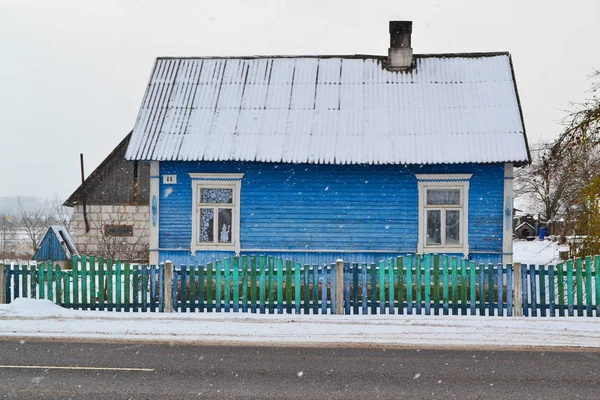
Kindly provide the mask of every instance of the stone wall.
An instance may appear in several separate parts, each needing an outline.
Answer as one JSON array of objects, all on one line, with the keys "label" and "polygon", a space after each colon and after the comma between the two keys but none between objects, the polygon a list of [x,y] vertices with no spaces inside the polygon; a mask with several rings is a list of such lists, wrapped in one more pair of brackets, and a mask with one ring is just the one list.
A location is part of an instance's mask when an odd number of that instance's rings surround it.
[{"label": "stone wall", "polygon": [[[92,205],[86,206],[89,231],[86,232],[82,205],[74,206],[73,226],[70,232],[80,254],[108,257],[125,261],[135,261],[140,262],[147,261],[148,257],[149,231],[149,206],[127,205]],[[107,234],[106,229],[107,224],[119,227],[128,226],[132,227],[132,234],[124,236]]]}]

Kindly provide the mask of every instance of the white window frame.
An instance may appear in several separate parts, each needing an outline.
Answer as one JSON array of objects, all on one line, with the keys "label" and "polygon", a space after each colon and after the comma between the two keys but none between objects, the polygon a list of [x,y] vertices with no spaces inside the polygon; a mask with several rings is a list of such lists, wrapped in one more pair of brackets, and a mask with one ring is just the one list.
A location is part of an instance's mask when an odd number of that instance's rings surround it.
[{"label": "white window frame", "polygon": [[[473,174],[415,174],[418,181],[419,204],[418,239],[418,253],[461,253],[466,256],[469,252],[468,235],[468,219],[469,213],[468,209],[470,180]],[[445,212],[442,212],[441,223],[441,245],[426,245],[427,225],[427,209],[456,209],[460,210],[460,216],[459,245],[445,245]],[[460,189],[460,205],[437,205],[428,207],[426,204],[426,194],[429,189]]]},{"label": "white window frame", "polygon": [[[241,180],[245,174],[218,174],[196,173],[190,173],[189,175],[192,181],[192,229],[191,252],[211,250],[227,250],[234,251],[239,255],[240,249],[240,208]],[[200,242],[200,234],[199,230],[200,218],[200,209],[208,206],[199,204],[201,188],[212,188],[233,189],[232,203],[223,204],[224,208],[232,208],[232,239],[231,243],[218,243],[218,231],[214,237],[216,241],[210,243]],[[215,229],[218,229],[218,222],[215,218]],[[214,207],[219,208],[218,203]]]}]

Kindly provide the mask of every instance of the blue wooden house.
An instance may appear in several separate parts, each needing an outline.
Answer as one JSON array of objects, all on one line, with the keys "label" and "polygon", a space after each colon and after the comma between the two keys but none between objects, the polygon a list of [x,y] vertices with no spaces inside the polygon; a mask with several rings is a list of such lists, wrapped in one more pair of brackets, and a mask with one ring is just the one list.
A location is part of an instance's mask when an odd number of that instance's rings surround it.
[{"label": "blue wooden house", "polygon": [[57,226],[50,226],[42,239],[38,248],[31,259],[42,262],[50,260],[62,267],[70,267],[70,261],[74,255],[78,255],[78,252],[73,241],[65,228],[62,226],[55,225]]},{"label": "blue wooden house", "polygon": [[389,55],[166,58],[156,60],[125,158],[150,162],[150,205],[151,209],[150,262],[203,263],[235,254],[262,254],[290,257],[303,263],[333,262],[339,257],[347,261],[372,262],[397,254],[426,252],[464,255],[478,261],[511,262],[512,250],[512,188],[513,168],[530,162],[528,147],[510,54],[496,53],[412,55],[410,22],[391,21]]}]

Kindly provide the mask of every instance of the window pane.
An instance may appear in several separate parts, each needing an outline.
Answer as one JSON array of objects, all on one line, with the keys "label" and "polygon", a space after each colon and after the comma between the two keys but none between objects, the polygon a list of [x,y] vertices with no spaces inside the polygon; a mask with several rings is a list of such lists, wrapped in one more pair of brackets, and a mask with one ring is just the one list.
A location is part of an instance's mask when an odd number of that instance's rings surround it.
[{"label": "window pane", "polygon": [[427,205],[460,205],[460,189],[427,189]]},{"label": "window pane", "polygon": [[214,242],[214,235],[213,231],[214,223],[214,210],[211,208],[201,208],[200,213],[200,242]]},{"label": "window pane", "polygon": [[219,239],[219,243],[231,243],[232,233],[232,209],[228,209],[220,208],[218,211],[218,217]]},{"label": "window pane", "polygon": [[201,203],[232,203],[233,191],[232,189],[205,188],[201,189]]},{"label": "window pane", "polygon": [[446,210],[446,245],[460,245],[460,210]]},{"label": "window pane", "polygon": [[427,210],[427,230],[426,245],[441,245],[441,210]]}]

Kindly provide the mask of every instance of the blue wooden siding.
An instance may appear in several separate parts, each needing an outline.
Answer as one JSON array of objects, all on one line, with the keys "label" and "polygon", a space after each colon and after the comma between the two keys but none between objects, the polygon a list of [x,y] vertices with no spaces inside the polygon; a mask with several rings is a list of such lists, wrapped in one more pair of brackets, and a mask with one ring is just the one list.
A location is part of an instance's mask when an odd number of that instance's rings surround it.
[{"label": "blue wooden siding", "polygon": [[59,238],[57,237],[52,229],[49,229],[42,240],[36,253],[34,254],[33,259],[39,261],[46,261],[50,260],[55,261],[63,261],[69,259],[65,253],[64,249],[60,242]]},{"label": "blue wooden siding", "polygon": [[[244,173],[241,192],[241,249],[263,249],[294,250],[296,260],[300,251],[329,250],[332,256],[348,250],[360,251],[366,255],[372,250],[385,251],[390,254],[413,253],[417,250],[418,214],[418,187],[415,173],[472,173],[469,201],[469,245],[471,252],[502,253],[503,164],[412,165],[408,166],[386,165],[332,165],[223,162],[160,162],[160,174],[177,174],[177,185],[161,185],[159,248],[178,251],[161,251],[160,259],[174,258],[179,253],[186,254],[188,262],[199,262],[198,256],[190,259],[191,225],[192,219],[191,180],[188,173]],[[384,252],[370,255],[383,258]],[[479,259],[488,255],[473,254]],[[209,252],[225,255],[227,252]],[[201,258],[214,256],[208,253]]]}]

